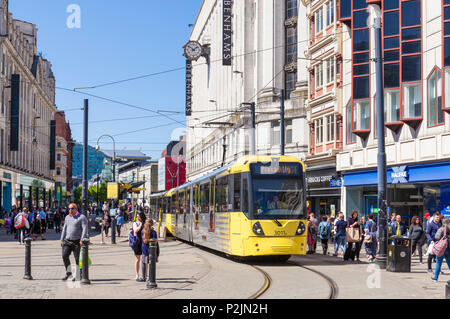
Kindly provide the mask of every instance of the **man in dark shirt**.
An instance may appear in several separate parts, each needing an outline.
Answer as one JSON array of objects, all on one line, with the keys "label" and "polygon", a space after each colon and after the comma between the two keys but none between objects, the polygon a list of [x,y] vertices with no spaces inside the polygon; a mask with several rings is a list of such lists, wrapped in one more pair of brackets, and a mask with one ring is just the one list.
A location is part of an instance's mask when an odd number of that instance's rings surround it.
[{"label": "man in dark shirt", "polygon": [[[66,216],[61,236],[62,255],[66,272],[66,276],[62,280],[67,280],[72,274],[71,270],[71,266],[69,256],[73,252],[75,258],[76,264],[76,269],[78,270],[80,251],[81,251],[82,239],[88,238],[88,221],[86,217],[82,214],[78,212],[77,205],[72,202],[69,206],[69,214]],[[76,280],[73,277],[72,280]]]}]

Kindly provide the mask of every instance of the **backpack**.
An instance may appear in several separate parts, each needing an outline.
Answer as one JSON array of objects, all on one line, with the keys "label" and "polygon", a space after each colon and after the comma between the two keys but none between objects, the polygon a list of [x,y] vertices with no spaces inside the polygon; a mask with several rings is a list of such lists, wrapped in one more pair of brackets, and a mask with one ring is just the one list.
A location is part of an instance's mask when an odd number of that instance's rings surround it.
[{"label": "backpack", "polygon": [[443,256],[448,246],[448,240],[446,232],[446,229],[444,229],[444,234],[442,238],[438,241],[434,243],[432,250],[432,254],[438,256],[436,257],[440,257]]},{"label": "backpack", "polygon": [[328,237],[329,232],[328,231],[328,227],[327,227],[328,225],[324,223],[321,223],[319,226],[319,233],[321,237],[325,239],[327,237]]},{"label": "backpack", "polygon": [[21,214],[17,216],[14,223],[14,228],[16,229],[23,228],[25,225],[25,220],[24,215]]},{"label": "backpack", "polygon": [[137,241],[137,236],[134,236],[134,233],[132,228],[129,233],[129,245],[132,249]]}]

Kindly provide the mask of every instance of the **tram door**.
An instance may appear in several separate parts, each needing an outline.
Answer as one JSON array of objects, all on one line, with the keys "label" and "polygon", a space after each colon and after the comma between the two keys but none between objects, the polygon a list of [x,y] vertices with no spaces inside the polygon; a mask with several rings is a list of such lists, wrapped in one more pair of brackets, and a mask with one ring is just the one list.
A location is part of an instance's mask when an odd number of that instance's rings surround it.
[{"label": "tram door", "polygon": [[200,206],[199,191],[199,186],[197,185],[196,184],[193,188],[193,205],[194,225],[194,229],[197,230],[199,229],[199,214]]},{"label": "tram door", "polygon": [[215,211],[215,178],[214,180],[210,180],[210,184],[209,201],[209,230],[210,232],[214,232],[215,230],[215,223],[214,219]]}]

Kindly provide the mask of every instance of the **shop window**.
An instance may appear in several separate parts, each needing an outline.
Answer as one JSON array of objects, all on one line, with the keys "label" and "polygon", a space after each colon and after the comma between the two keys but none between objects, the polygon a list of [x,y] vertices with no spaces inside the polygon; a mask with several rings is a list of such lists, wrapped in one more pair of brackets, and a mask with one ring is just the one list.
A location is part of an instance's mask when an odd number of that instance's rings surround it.
[{"label": "shop window", "polygon": [[395,123],[400,121],[400,90],[389,90],[385,91],[384,101],[385,105],[386,119],[385,118],[386,123]]},{"label": "shop window", "polygon": [[323,118],[313,121],[315,122],[315,141],[316,145],[322,144],[323,142]]},{"label": "shop window", "polygon": [[428,126],[435,126],[440,125],[444,123],[444,114],[442,108],[442,75],[441,70],[435,69],[432,73],[428,80]]},{"label": "shop window", "polygon": [[366,100],[362,101],[354,101],[353,114],[354,120],[356,125],[354,125],[353,130],[354,131],[365,131],[370,130],[370,101]]},{"label": "shop window", "polygon": [[403,118],[407,119],[418,118],[422,118],[422,96],[421,92],[422,88],[421,83],[412,83],[408,84],[403,84]]}]

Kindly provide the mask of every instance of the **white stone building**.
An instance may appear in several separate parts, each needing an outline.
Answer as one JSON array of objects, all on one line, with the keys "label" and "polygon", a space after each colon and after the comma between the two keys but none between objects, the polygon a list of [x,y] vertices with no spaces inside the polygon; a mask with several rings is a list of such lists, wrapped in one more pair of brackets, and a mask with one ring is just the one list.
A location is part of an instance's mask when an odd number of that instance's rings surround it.
[{"label": "white stone building", "polygon": [[[55,79],[51,69],[51,63],[37,53],[37,28],[34,24],[14,19],[8,11],[8,1],[2,0],[0,4],[0,143],[0,204],[4,209],[8,209],[13,205],[19,205],[21,197],[23,206],[27,205],[32,198],[32,206],[43,205],[44,195],[43,189],[52,190],[54,185],[50,168],[50,123],[56,110],[55,103]],[[19,140],[18,151],[11,151],[10,143],[11,121],[11,79],[14,74],[20,75],[19,114]],[[39,199],[37,200],[36,189],[39,189]],[[29,196],[32,188],[34,196]],[[48,203],[48,192],[45,198]]]},{"label": "white stone building", "polygon": [[223,0],[204,0],[191,34],[189,41],[198,41],[210,54],[192,62],[192,115],[187,117],[187,179],[191,180],[234,160],[250,152],[250,113],[242,103],[256,102],[256,153],[261,154],[280,154],[280,101],[278,97],[282,88],[286,91],[285,109],[286,141],[285,153],[304,159],[308,149],[308,128],[305,103],[308,92],[308,76],[305,54],[308,47],[308,33],[309,23],[305,18],[307,9],[302,2],[295,0],[268,0],[260,1],[252,0],[234,1],[231,12],[225,12],[228,31],[230,19],[232,32],[231,45],[232,65],[223,65],[223,5],[230,2]]}]

